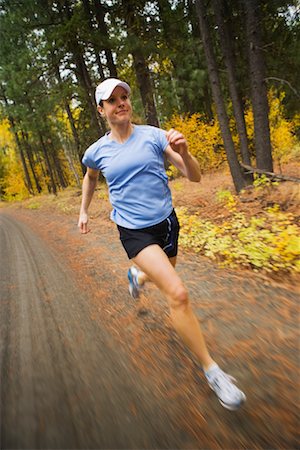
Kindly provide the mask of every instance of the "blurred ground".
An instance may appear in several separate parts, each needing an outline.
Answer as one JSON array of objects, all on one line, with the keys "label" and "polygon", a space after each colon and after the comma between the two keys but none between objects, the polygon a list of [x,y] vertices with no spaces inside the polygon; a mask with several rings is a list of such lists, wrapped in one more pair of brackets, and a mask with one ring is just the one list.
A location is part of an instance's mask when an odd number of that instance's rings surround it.
[{"label": "blurred ground", "polygon": [[[299,337],[299,277],[273,277],[244,270],[236,271],[221,269],[207,259],[180,249],[177,267],[189,290],[192,302],[213,355],[223,368],[237,378],[248,399],[244,409],[233,413],[223,409],[205,382],[200,369],[172,330],[165,301],[154,286],[147,287],[139,302],[134,302],[128,294],[126,274],[129,264],[121,245],[114,225],[109,220],[110,209],[105,188],[100,186],[90,209],[91,232],[84,237],[77,231],[77,217],[80,201],[80,190],[67,190],[57,196],[39,196],[0,211],[1,265],[3,312],[0,323],[3,344],[0,348],[2,372],[1,421],[1,448],[103,448],[158,449],[299,449],[300,342]],[[232,183],[227,173],[205,174],[201,184],[192,184],[181,178],[170,182],[175,206],[184,206],[208,220],[223,221],[228,212],[216,199],[217,190],[232,190]],[[264,207],[276,203],[299,219],[299,188],[293,183],[283,183],[271,192],[247,191],[238,206],[247,215],[259,214]],[[292,165],[286,173],[297,176],[297,167]],[[15,264],[22,276],[14,280]],[[13,261],[13,252],[19,257]]]},{"label": "blurred ground", "polygon": [[[84,436],[90,433],[91,438],[79,441],[78,448],[169,448],[192,449],[299,449],[299,315],[297,286],[274,281],[248,272],[240,273],[219,269],[206,259],[179,251],[178,271],[182,275],[191,294],[191,300],[199,318],[213,356],[225,369],[238,379],[240,387],[246,392],[248,400],[244,408],[238,412],[233,413],[223,409],[204,381],[201,371],[179,341],[171,328],[165,301],[154,287],[148,287],[139,302],[135,303],[128,294],[126,275],[128,261],[119,243],[114,225],[107,218],[107,203],[97,200],[92,207],[91,232],[84,237],[79,234],[77,228],[77,216],[71,207],[77,207],[78,199],[73,192],[73,204],[62,213],[56,208],[45,207],[38,209],[15,208],[8,211],[10,217],[15,217],[33,231],[51,251],[58,265],[69,269],[78,293],[78,302],[85,302],[86,313],[76,316],[83,333],[92,327],[99,332],[99,342],[108,340],[109,353],[120,356],[121,365],[109,368],[109,361],[115,361],[109,354],[103,373],[114,381],[116,370],[126,393],[122,404],[122,389],[109,382],[111,409],[118,412],[118,419],[112,418],[107,432],[115,436],[99,435],[89,427],[101,422],[101,417],[94,417],[94,421],[76,422],[72,425],[80,430],[79,435]],[[90,358],[100,369],[102,364],[94,362],[96,351],[92,345],[84,360],[88,370]],[[82,397],[74,385],[74,400],[84,415]],[[73,328],[76,322],[73,310],[77,295],[72,292],[74,300],[70,317]],[[77,335],[77,346],[80,354],[84,354],[80,339]],[[120,419],[124,413],[128,416],[128,423]],[[124,444],[115,446],[123,436]],[[60,333],[64,336],[64,326],[60,325]],[[95,346],[100,345],[94,333]],[[76,357],[75,366],[69,370],[76,372]],[[42,426],[47,430],[47,419]],[[128,404],[128,398],[135,399]],[[65,313],[69,310],[65,304]]]}]

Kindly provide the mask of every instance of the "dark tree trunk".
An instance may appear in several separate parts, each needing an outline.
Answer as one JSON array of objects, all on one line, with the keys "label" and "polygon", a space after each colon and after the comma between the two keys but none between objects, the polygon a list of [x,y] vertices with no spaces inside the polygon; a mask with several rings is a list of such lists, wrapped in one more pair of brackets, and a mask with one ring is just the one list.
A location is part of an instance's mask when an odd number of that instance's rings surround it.
[{"label": "dark tree trunk", "polygon": [[141,51],[137,49],[132,51],[133,57],[134,67],[141,96],[145,113],[147,124],[159,127],[159,123],[155,104],[154,99],[152,84],[148,67],[144,57]]},{"label": "dark tree trunk", "polygon": [[[29,193],[33,195],[34,194],[34,190],[32,185],[29,173],[27,166],[25,157],[23,149],[21,144],[22,143],[18,142],[19,151],[21,159],[23,169],[25,176],[25,184]],[[16,139],[19,141],[17,134],[16,132]]]},{"label": "dark tree trunk", "polygon": [[14,134],[16,143],[20,157],[22,165],[24,175],[25,179],[25,185],[27,189],[30,194],[34,194],[34,192],[29,173],[25,158],[25,157],[21,142],[18,135],[17,130],[16,132],[14,121],[12,117],[9,117],[10,124]]},{"label": "dark tree trunk", "polygon": [[115,63],[114,63],[112,51],[110,47],[110,42],[108,30],[107,26],[104,19],[106,11],[103,5],[100,0],[93,0],[94,9],[94,13],[97,21],[99,31],[104,41],[104,47],[103,49],[105,53],[107,64],[111,78],[112,77],[118,78],[117,69]]},{"label": "dark tree trunk", "polygon": [[174,69],[172,77],[175,82],[170,85],[170,89],[172,89],[174,94],[178,99],[178,103],[182,106],[177,109],[182,109],[187,112],[191,112],[191,105],[189,100],[186,95],[178,95],[175,86],[176,80],[180,82],[181,78],[180,73],[180,69],[182,65],[180,60],[176,59],[176,55],[179,52],[175,50],[178,46],[178,42],[177,29],[178,24],[176,20],[173,19],[173,12],[169,0],[158,0],[159,16],[160,17],[164,44],[168,50],[168,56],[171,62]]},{"label": "dark tree trunk", "polygon": [[55,172],[56,172],[59,183],[59,184],[63,189],[67,187],[69,185],[68,184],[63,173],[63,171],[61,165],[56,149],[51,141],[51,139],[48,139],[49,142],[52,150],[51,153],[52,159],[54,164]]},{"label": "dark tree trunk", "polygon": [[31,170],[32,174],[35,184],[38,193],[40,193],[42,190],[38,178],[35,171],[34,163],[32,154],[32,150],[28,140],[28,136],[27,133],[24,133],[22,132],[23,141],[25,145],[27,156]]},{"label": "dark tree trunk", "polygon": [[50,192],[52,191],[56,196],[57,192],[57,187],[55,181],[54,174],[52,169],[48,152],[47,148],[44,141],[43,137],[40,132],[38,132],[38,136],[40,141],[41,146],[45,161],[47,170],[47,173],[50,179],[50,188],[51,188]]},{"label": "dark tree trunk", "polygon": [[[49,188],[49,184],[48,187],[50,193],[52,189],[52,191],[56,196],[57,190],[53,172],[51,166],[47,148],[44,141],[41,130],[42,129],[38,127],[36,130],[36,133],[39,139],[39,140],[45,160],[47,171],[47,175],[49,176],[50,180],[50,191]],[[33,116],[34,118],[34,109],[28,95],[25,96],[32,118]]]},{"label": "dark tree trunk", "polygon": [[[68,118],[70,125],[75,145],[76,151],[76,155],[77,153],[79,160],[81,156],[81,146],[79,136],[75,125],[75,121],[73,116],[67,99],[64,96],[63,101],[64,107],[67,113]],[[61,85],[62,87],[62,81],[60,73],[59,67],[56,63],[55,66],[56,79],[57,79],[60,88]]]},{"label": "dark tree trunk", "polygon": [[106,129],[104,122],[101,118],[97,111],[94,96],[94,91],[90,77],[85,63],[84,58],[79,47],[75,41],[70,45],[70,49],[73,55],[73,59],[76,66],[76,74],[85,94],[86,99],[90,112],[91,119],[95,130],[96,130],[97,136],[105,133]]},{"label": "dark tree trunk", "polygon": [[14,134],[16,143],[20,157],[22,165],[24,175],[25,179],[25,184],[27,189],[30,194],[34,194],[34,192],[29,173],[22,145],[15,127],[14,119],[10,116],[9,119],[10,124]]},{"label": "dark tree trunk", "polygon": [[147,124],[159,127],[159,123],[154,99],[153,88],[148,66],[140,46],[139,39],[140,32],[139,27],[140,26],[135,16],[135,5],[127,0],[123,1],[123,5],[125,9],[125,20],[128,33],[131,37],[135,36],[135,45],[129,50],[132,54],[134,67],[145,113]]},{"label": "dark tree trunk", "polygon": [[34,194],[34,192],[30,177],[23,150],[18,134],[15,128],[14,121],[10,116],[9,119],[15,138],[17,146],[21,161],[24,175],[25,179],[25,184],[27,189],[30,194]]},{"label": "dark tree trunk", "polygon": [[247,42],[248,47],[250,74],[251,92],[254,120],[255,145],[256,153],[257,168],[273,172],[273,165],[271,144],[269,122],[269,110],[265,77],[265,60],[263,52],[263,46],[261,32],[261,24],[259,2],[256,0],[243,0],[243,4],[245,9]]},{"label": "dark tree trunk", "polygon": [[[25,178],[25,184],[27,189],[30,194],[33,194],[34,192],[29,173],[27,166],[26,161],[21,143],[16,129],[14,117],[10,116],[8,118],[12,130],[14,134],[17,147],[20,157],[24,174]],[[8,110],[9,105],[8,102],[3,86],[1,84],[1,91],[3,99]]]},{"label": "dark tree trunk", "polygon": [[229,126],[228,117],[223,99],[217,67],[210,35],[205,12],[206,10],[205,6],[202,0],[196,0],[197,16],[198,16],[201,33],[208,69],[212,92],[217,111],[218,120],[220,124],[221,132],[227,156],[228,163],[234,184],[237,192],[247,185],[247,181],[239,164]]},{"label": "dark tree trunk", "polygon": [[75,143],[76,153],[80,159],[81,153],[81,147],[78,133],[75,125],[75,121],[73,116],[69,105],[67,101],[65,99],[64,103],[65,109],[67,113],[68,118],[70,125],[73,137]]},{"label": "dark tree trunk", "polygon": [[82,0],[83,5],[84,9],[86,15],[89,28],[92,38],[94,50],[98,68],[99,74],[99,78],[102,79],[104,78],[104,74],[103,67],[99,54],[100,50],[100,48],[98,44],[94,42],[95,29],[93,25],[93,21],[90,2],[89,0]]},{"label": "dark tree trunk", "polygon": [[228,7],[226,4],[226,0],[213,0],[213,6],[217,24],[224,61],[226,66],[229,86],[229,91],[231,96],[236,123],[240,144],[241,157],[244,164],[251,164],[250,158],[245,120],[241,96],[238,90],[237,84],[236,69],[235,71],[236,64],[230,29],[229,24],[229,16]]},{"label": "dark tree trunk", "polygon": [[[68,41],[67,45],[73,57],[72,58],[76,68],[75,71],[78,81],[82,88],[85,96],[86,102],[88,106],[90,113],[91,121],[95,130],[95,137],[105,133],[106,129],[105,123],[98,113],[96,106],[94,95],[94,90],[93,86],[85,61],[82,49],[77,39],[76,32]],[[60,8],[60,12],[65,15],[69,21],[72,19],[72,12],[69,4],[69,0],[64,0],[64,9]]]},{"label": "dark tree trunk", "polygon": [[204,88],[204,96],[205,110],[207,117],[210,121],[213,120],[214,117],[212,107],[211,93],[208,84],[209,82],[209,80]]},{"label": "dark tree trunk", "polygon": [[66,146],[62,143],[64,154],[68,162],[70,170],[74,176],[77,186],[78,187],[80,188],[81,184],[80,179],[80,177],[75,166],[74,167],[74,162],[71,153]]},{"label": "dark tree trunk", "polygon": [[49,183],[49,177],[47,173],[47,168],[45,164],[45,161],[38,152],[35,153],[37,161],[41,169],[44,180],[47,180],[47,183],[46,181],[48,192],[50,193],[52,192],[51,187],[51,183]]},{"label": "dark tree trunk", "polygon": [[199,23],[197,20],[196,10],[195,5],[193,0],[189,0],[187,1],[188,9],[188,15],[191,25],[192,29],[192,33],[195,39],[196,39],[200,36],[201,32],[200,33]]}]

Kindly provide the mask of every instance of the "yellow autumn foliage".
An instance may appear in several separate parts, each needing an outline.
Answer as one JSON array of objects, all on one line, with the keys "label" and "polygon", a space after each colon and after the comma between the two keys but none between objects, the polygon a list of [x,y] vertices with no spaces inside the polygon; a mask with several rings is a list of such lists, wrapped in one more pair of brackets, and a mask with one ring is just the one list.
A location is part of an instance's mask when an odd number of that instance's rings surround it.
[{"label": "yellow autumn foliage", "polygon": [[[171,118],[171,119],[164,123],[164,129],[168,129],[173,128],[183,133],[187,139],[190,153],[197,158],[200,165],[201,171],[217,169],[226,159],[225,151],[223,145],[219,126],[217,121],[215,120],[208,123],[203,115],[197,114],[181,116],[175,113]],[[178,175],[176,169],[173,167],[169,169],[169,174],[174,176]]]},{"label": "yellow autumn foliage", "polygon": [[0,122],[0,186],[1,190],[4,194],[3,198],[8,201],[17,200],[23,200],[29,196],[27,189],[25,185],[21,163],[19,157],[16,152],[16,145],[14,136],[10,129],[9,120],[5,119]]},{"label": "yellow autumn foliage", "polygon": [[3,119],[5,120],[0,121],[0,150],[3,152],[11,149],[15,149],[15,140],[13,134],[10,129],[10,125],[8,119]]},{"label": "yellow autumn foliage", "polygon": [[[200,165],[202,172],[212,170],[219,168],[226,159],[226,156],[217,118],[209,123],[202,114],[184,115],[174,114],[170,119],[164,123],[164,129],[174,128],[183,133],[188,141],[190,151],[197,159]],[[299,117],[295,116],[295,120],[291,121],[287,120],[284,115],[283,101],[285,96],[284,92],[278,94],[272,89],[269,93],[269,108],[270,134],[274,160],[280,166],[286,163],[292,158],[300,159],[300,146],[295,136],[295,130],[299,124]],[[250,153],[254,155],[254,121],[252,108],[249,102],[245,110],[245,119],[249,144]],[[230,118],[230,127],[234,144],[237,151],[239,147],[239,139],[233,118]],[[172,165],[167,172],[172,177],[176,177],[179,173]],[[232,110],[231,104],[228,110]]]},{"label": "yellow autumn foliage", "polygon": [[[284,110],[283,103],[285,96],[285,92],[278,93],[273,89],[271,89],[268,94],[269,108],[269,116],[270,134],[272,149],[273,160],[280,166],[286,163],[291,159],[299,144],[295,135],[295,130],[297,126],[297,117],[296,115],[293,121],[287,120],[284,115]],[[248,104],[245,111],[245,119],[250,150],[253,151],[254,145],[254,121],[252,107]]]},{"label": "yellow autumn foliage", "polygon": [[4,175],[0,179],[0,186],[4,193],[3,199],[7,201],[20,201],[25,199],[29,197],[29,193],[26,187],[23,175],[22,166],[19,158],[14,149],[10,149],[6,154],[1,154],[0,161],[1,166],[4,171]]},{"label": "yellow autumn foliage", "polygon": [[[58,105],[55,110],[55,117],[62,128],[63,135],[67,136],[72,139],[72,133],[71,126],[70,122],[68,118],[67,112]],[[75,123],[79,120],[79,117],[81,112],[81,108],[78,106],[70,109]]]},{"label": "yellow autumn foliage", "polygon": [[[279,207],[270,208],[265,211],[263,217],[253,216],[248,218],[244,213],[232,211],[231,217],[221,224],[216,224],[208,220],[203,220],[196,214],[190,215],[185,207],[177,207],[176,211],[181,227],[179,240],[181,245],[218,262],[221,266],[233,268],[242,267],[251,268],[256,271],[291,273],[300,272],[300,239],[299,235],[300,229],[296,222],[296,218],[290,213],[281,212]],[[224,197],[226,204],[229,199]]]},{"label": "yellow autumn foliage", "polygon": [[280,166],[288,162],[291,156],[291,153],[297,144],[297,140],[294,133],[295,123],[284,118],[283,101],[285,96],[285,92],[281,92],[278,97],[272,89],[269,94],[269,101],[270,109],[269,114],[270,128],[271,140],[273,151],[273,158]]}]

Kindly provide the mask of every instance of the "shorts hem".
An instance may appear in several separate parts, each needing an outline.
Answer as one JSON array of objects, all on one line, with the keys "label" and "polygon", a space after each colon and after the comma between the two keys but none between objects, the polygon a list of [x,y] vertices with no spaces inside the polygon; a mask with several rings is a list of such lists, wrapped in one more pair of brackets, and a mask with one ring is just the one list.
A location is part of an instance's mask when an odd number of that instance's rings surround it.
[{"label": "shorts hem", "polygon": [[117,225],[119,232],[121,242],[129,259],[136,257],[143,249],[151,245],[158,245],[168,257],[173,257],[177,256],[178,246],[178,237],[180,228],[175,211],[173,210],[171,214],[163,221],[155,225],[153,225],[143,229],[130,229]]}]

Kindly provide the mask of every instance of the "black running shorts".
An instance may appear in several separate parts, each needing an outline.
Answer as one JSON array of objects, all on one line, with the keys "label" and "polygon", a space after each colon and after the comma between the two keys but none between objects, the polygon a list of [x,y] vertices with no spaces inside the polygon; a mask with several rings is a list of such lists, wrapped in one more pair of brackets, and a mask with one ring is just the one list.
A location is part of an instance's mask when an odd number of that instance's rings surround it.
[{"label": "black running shorts", "polygon": [[158,244],[164,251],[168,257],[173,257],[177,255],[179,230],[180,226],[175,211],[173,210],[169,217],[163,221],[155,225],[140,229],[130,229],[117,225],[120,235],[120,239],[129,259],[134,258],[138,253],[149,245]]}]

